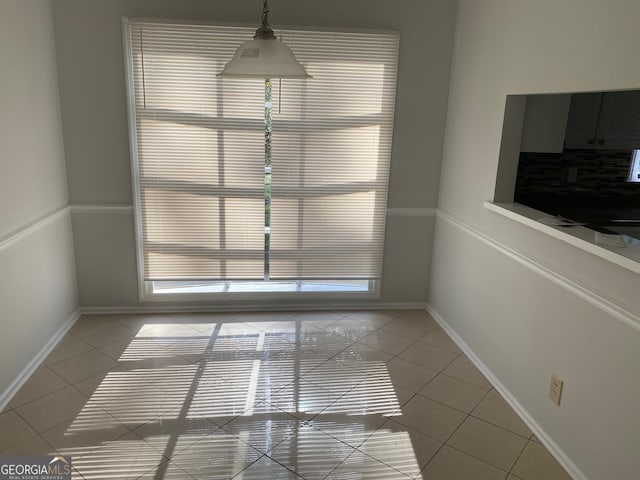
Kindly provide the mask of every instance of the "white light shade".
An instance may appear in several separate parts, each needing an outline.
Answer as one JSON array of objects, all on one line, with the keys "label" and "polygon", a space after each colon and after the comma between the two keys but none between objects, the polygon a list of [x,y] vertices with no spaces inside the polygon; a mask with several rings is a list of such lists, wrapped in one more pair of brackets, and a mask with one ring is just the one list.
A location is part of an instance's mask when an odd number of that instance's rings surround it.
[{"label": "white light shade", "polygon": [[289,47],[275,38],[258,38],[244,42],[237,50],[232,60],[228,62],[219,75],[223,77],[244,78],[297,78],[302,79],[311,77],[297,60]]}]

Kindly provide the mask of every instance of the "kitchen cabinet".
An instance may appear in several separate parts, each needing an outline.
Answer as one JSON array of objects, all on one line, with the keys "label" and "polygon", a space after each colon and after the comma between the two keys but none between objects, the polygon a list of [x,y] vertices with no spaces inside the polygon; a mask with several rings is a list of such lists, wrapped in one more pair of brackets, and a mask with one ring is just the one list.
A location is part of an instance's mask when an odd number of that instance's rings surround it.
[{"label": "kitchen cabinet", "polygon": [[618,92],[604,92],[572,94],[565,136],[565,148],[602,149],[613,149],[628,150],[640,148],[640,91],[622,91]]},{"label": "kitchen cabinet", "polygon": [[544,95],[527,95],[520,148],[521,152],[561,153],[563,149],[568,116],[570,107],[571,94],[546,94]]}]

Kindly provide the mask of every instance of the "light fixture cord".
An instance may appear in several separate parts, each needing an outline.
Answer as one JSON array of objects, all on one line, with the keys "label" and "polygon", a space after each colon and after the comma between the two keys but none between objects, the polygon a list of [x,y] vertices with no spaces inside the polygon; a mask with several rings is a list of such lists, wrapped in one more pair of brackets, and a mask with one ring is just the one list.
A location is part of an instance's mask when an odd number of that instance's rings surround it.
[{"label": "light fixture cord", "polygon": [[269,11],[268,0],[264,0],[263,3],[262,24],[262,28],[266,29],[270,27],[268,20]]},{"label": "light fixture cord", "polygon": [[268,21],[269,9],[268,0],[263,0],[263,4],[262,21],[261,26],[257,29],[253,39],[276,39],[275,35]]}]

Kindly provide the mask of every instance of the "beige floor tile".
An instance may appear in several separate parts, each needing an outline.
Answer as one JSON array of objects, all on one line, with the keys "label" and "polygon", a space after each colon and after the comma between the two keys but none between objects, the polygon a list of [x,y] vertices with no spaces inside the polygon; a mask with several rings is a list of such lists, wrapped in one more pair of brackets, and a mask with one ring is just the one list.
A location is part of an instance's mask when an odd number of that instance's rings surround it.
[{"label": "beige floor tile", "polygon": [[136,435],[130,433],[125,436],[113,441],[105,442],[89,454],[80,456],[72,454],[74,468],[86,479],[134,480],[168,460]]},{"label": "beige floor tile", "polygon": [[352,454],[325,478],[329,480],[360,479],[364,480],[373,479],[396,480],[408,480],[412,478],[384,464],[360,451],[357,451]]},{"label": "beige floor tile", "polygon": [[416,319],[422,321],[426,320],[432,322],[434,321],[430,314],[424,309],[408,309],[404,310],[398,310],[398,318],[412,319]]},{"label": "beige floor tile", "polygon": [[326,411],[334,413],[343,413],[349,415],[374,415],[391,416],[398,412],[404,402],[401,403],[396,391],[388,376],[368,376],[365,380],[350,390],[327,409]]},{"label": "beige floor tile", "polygon": [[426,385],[419,393],[424,396],[442,403],[462,411],[469,414],[487,393],[485,390],[470,384],[446,375],[441,374]]},{"label": "beige floor tile", "polygon": [[471,415],[477,418],[481,419],[527,438],[531,435],[531,431],[495,390],[491,390],[487,395],[476,407],[472,412]]},{"label": "beige floor tile", "polygon": [[405,404],[412,398],[416,395],[416,392],[411,389],[407,389],[396,385],[393,386],[397,400],[401,406]]},{"label": "beige floor tile", "polygon": [[75,384],[74,386],[84,394],[88,397],[91,397],[100,387],[103,382],[105,382],[109,374],[113,372],[124,372],[129,370],[122,366],[118,366],[113,369],[97,374]]},{"label": "beige floor tile", "polygon": [[305,335],[297,342],[301,347],[326,356],[331,357],[348,347],[354,342],[346,337],[332,334],[322,330],[318,330],[318,332],[309,335]]},{"label": "beige floor tile", "polygon": [[379,328],[390,322],[399,315],[399,312],[390,310],[385,311],[383,310],[375,310],[373,311],[350,311],[346,312],[347,316],[354,319],[365,321],[371,325],[375,326]]},{"label": "beige floor tile", "polygon": [[215,435],[219,428],[214,426],[210,423],[210,428],[206,431],[198,432],[176,431],[174,433],[154,434],[147,434],[143,436],[138,429],[133,432],[139,434],[141,438],[159,453],[167,457],[173,457],[178,455],[209,436]]},{"label": "beige floor tile", "polygon": [[329,360],[301,376],[305,382],[309,382],[319,386],[326,390],[343,395],[365,380],[368,376],[366,372],[362,370],[352,368],[334,360]]},{"label": "beige floor tile", "polygon": [[[179,410],[189,399],[196,367],[190,365],[182,368],[188,371],[182,371],[172,368],[159,369],[152,374],[157,377],[153,383],[145,371],[114,371],[110,372],[93,394],[87,404],[87,409],[101,409],[107,412],[118,421],[132,428],[154,420],[165,412]],[[201,400],[194,399],[192,405]],[[225,389],[223,393],[228,394],[229,389]]]},{"label": "beige floor tile", "polygon": [[115,360],[122,362],[134,361],[143,361],[151,359],[162,359],[182,357],[186,359],[199,361],[204,357],[211,354],[210,350],[211,346],[211,339],[207,336],[201,337],[191,337],[179,339],[158,337],[136,337],[132,339],[127,339],[100,347],[100,350]]},{"label": "beige floor tile", "polygon": [[128,429],[103,412],[98,416],[93,412],[90,424],[84,423],[79,419],[75,419],[67,421],[48,430],[42,433],[42,436],[57,453],[65,455],[70,455],[76,458],[87,455],[101,446],[106,443],[111,442],[129,433]]},{"label": "beige floor tile", "polygon": [[352,447],[309,425],[304,425],[291,436],[276,446],[272,451],[271,457],[284,466],[306,479],[322,479],[355,451]]},{"label": "beige floor tile", "polygon": [[0,452],[10,448],[33,438],[37,436],[37,434],[30,425],[23,420],[15,411],[11,411],[0,414]]},{"label": "beige floor tile", "polygon": [[271,338],[277,338],[279,342],[295,343],[324,331],[321,327],[315,326],[313,321],[307,322],[288,320],[277,322],[251,322],[250,324]]},{"label": "beige floor tile", "polygon": [[111,322],[113,323],[106,324],[84,331],[77,333],[76,336],[90,345],[97,347],[125,338],[133,338],[135,335],[135,331],[116,322]]},{"label": "beige floor tile", "polygon": [[421,341],[437,347],[448,351],[455,354],[460,354],[462,352],[452,339],[448,336],[446,332],[440,328],[437,328],[422,338]]},{"label": "beige floor tile", "polygon": [[55,450],[40,436],[36,436],[11,447],[1,452],[2,456],[47,456],[55,453]]},{"label": "beige floor tile", "polygon": [[177,342],[185,338],[200,337],[210,337],[216,329],[217,325],[213,323],[205,324],[195,324],[193,325],[185,323],[147,323],[140,328],[136,334],[136,338],[160,338],[171,339]]},{"label": "beige floor tile", "polygon": [[86,352],[94,348],[74,335],[67,334],[58,344],[54,350],[49,354],[45,361],[45,365],[50,365]]},{"label": "beige floor tile", "polygon": [[416,430],[421,433],[443,442],[449,438],[465,419],[466,415],[456,410],[444,405],[421,396],[416,395],[404,405],[399,413],[393,417],[393,420],[405,426]]},{"label": "beige floor tile", "polygon": [[380,415],[356,415],[341,413],[326,413],[324,412],[309,422],[311,426],[345,443],[354,448],[358,447],[375,433],[388,419]]},{"label": "beige floor tile", "polygon": [[253,463],[239,474],[236,478],[239,480],[262,480],[266,479],[273,480],[302,480],[300,476],[276,462],[268,456],[263,456]]},{"label": "beige floor tile", "polygon": [[472,363],[466,356],[461,355],[442,371],[449,376],[453,377],[487,390],[491,389],[491,385],[477,368]]},{"label": "beige floor tile", "polygon": [[74,387],[68,387],[40,398],[36,400],[19,407],[15,410],[39,432],[43,432],[59,424],[77,417],[88,399]]},{"label": "beige floor tile", "polygon": [[545,447],[535,442],[529,441],[513,468],[512,473],[525,480],[570,480],[570,478],[559,464],[549,453]]},{"label": "beige floor tile", "polygon": [[499,468],[505,471],[509,471],[522,451],[527,441],[526,439],[505,430],[473,417],[468,417],[449,440],[447,444]]},{"label": "beige floor tile", "polygon": [[425,311],[424,315],[421,314],[409,315],[404,314],[386,324],[382,327],[384,330],[393,332],[415,340],[419,339],[437,328],[437,324],[432,319],[427,316]]},{"label": "beige floor tile", "polygon": [[214,479],[231,478],[242,471],[263,455],[241,439],[221,429],[206,436],[198,442],[171,458],[172,462],[189,474],[198,479]]},{"label": "beige floor tile", "polygon": [[306,422],[284,412],[279,411],[257,416],[239,416],[230,422],[224,425],[224,430],[243,440],[262,453],[269,454],[274,447],[298,431]]},{"label": "beige floor tile", "polygon": [[283,369],[268,362],[266,363],[261,363],[256,375],[254,373],[249,380],[249,388],[252,394],[259,400],[268,400],[271,396],[292,383],[297,378],[295,374],[295,368],[293,364],[288,368]]},{"label": "beige floor tile", "polygon": [[166,356],[163,348],[175,342],[167,342],[166,344],[158,343],[144,339],[140,339],[130,336],[99,346],[97,349],[115,361],[124,360],[132,360],[145,359],[149,357]]},{"label": "beige floor tile", "polygon": [[324,328],[324,330],[337,335],[343,336],[354,341],[358,340],[378,329],[378,327],[367,322],[347,317],[339,320],[333,324]]},{"label": "beige floor tile", "polygon": [[405,350],[400,354],[400,358],[423,366],[439,372],[452,362],[458,355],[422,342],[417,342]]},{"label": "beige floor tile", "polygon": [[157,480],[159,477],[163,480],[199,480],[188,474],[174,463],[170,460],[162,463],[136,479],[137,480]]},{"label": "beige floor tile", "polygon": [[324,411],[338,400],[343,395],[329,391],[315,384],[307,382],[301,380],[294,385],[287,386],[269,397],[268,403],[275,408],[291,414],[298,418],[304,419],[318,414]]},{"label": "beige floor tile", "polygon": [[346,315],[344,312],[320,311],[310,311],[306,312],[295,312],[293,316],[288,319],[292,321],[299,322],[321,329],[328,327],[344,319]]},{"label": "beige floor tile", "polygon": [[37,369],[29,379],[12,399],[10,403],[11,407],[16,407],[34,400],[48,394],[69,386],[69,383],[59,376],[46,366]]},{"label": "beige floor tile", "polygon": [[[139,371],[144,370],[151,372],[157,371],[166,368],[192,365],[198,362],[192,362],[188,359],[178,356],[170,357],[166,357],[146,358],[133,361],[120,361],[119,364],[126,369]],[[112,371],[116,369],[114,368],[109,370]]]},{"label": "beige floor tile", "polygon": [[333,357],[333,359],[350,367],[367,371],[371,374],[377,374],[381,369],[386,370],[386,363],[392,359],[393,355],[378,349],[369,346],[357,341]]},{"label": "beige floor tile", "polygon": [[277,377],[277,371],[294,378],[298,378],[313,369],[324,363],[328,360],[325,356],[308,350],[300,349],[289,352],[279,352],[266,354],[267,359],[260,360],[260,371],[264,370],[273,372]]},{"label": "beige floor tile", "polygon": [[78,458],[78,468],[86,478],[157,478],[173,479],[228,478],[241,473],[243,478],[384,478],[471,479],[489,480],[506,477],[517,449],[527,445],[508,478],[512,480],[555,479],[558,465],[474,366],[457,347],[425,311],[301,312],[164,315],[107,315],[81,318],[11,403],[17,407],[0,414],[0,454],[66,453]]},{"label": "beige floor tile", "polygon": [[[264,350],[264,344],[266,337],[266,332],[257,331],[253,334],[231,335],[224,336],[222,335],[214,336],[206,346],[209,360],[255,359],[253,358],[259,358]],[[174,350],[178,353],[182,353],[174,346],[170,346],[168,350]],[[185,341],[180,341],[177,346],[185,344]]]},{"label": "beige floor tile", "polygon": [[414,343],[418,339],[412,338],[408,338],[397,333],[381,329],[373,332],[360,340],[359,342],[369,346],[383,351],[393,355],[397,355]]},{"label": "beige floor tile", "polygon": [[418,475],[425,466],[442,446],[440,442],[394,421],[390,420],[368,438],[358,449],[363,452],[407,475],[412,478]]},{"label": "beige floor tile", "polygon": [[401,358],[397,357],[387,364],[388,375],[392,384],[416,392],[420,390],[437,375],[436,371],[421,366],[405,360]]},{"label": "beige floor tile", "polygon": [[488,464],[459,451],[446,446],[444,446],[422,472],[422,479],[428,480],[505,480],[506,473]]},{"label": "beige floor tile", "polygon": [[69,331],[70,334],[76,334],[82,332],[107,324],[112,323],[117,321],[118,315],[82,315],[76,322]]},{"label": "beige floor tile", "polygon": [[97,350],[92,350],[49,366],[51,369],[72,385],[80,381],[88,378],[94,375],[117,367],[118,363],[101,352]]},{"label": "beige floor tile", "polygon": [[[180,323],[184,316],[188,318],[189,314],[184,315],[158,314],[149,315],[139,314],[135,314],[131,315],[127,314],[113,316],[113,318],[117,323],[130,329],[136,333],[145,325],[149,324],[176,323]],[[185,322],[189,324],[189,321]]]},{"label": "beige floor tile", "polygon": [[187,325],[203,334],[218,336],[231,336],[254,335],[261,331],[254,325],[249,322],[245,322],[234,318],[225,318],[221,316],[216,319],[212,319],[208,322],[203,321],[191,322],[183,320],[180,323]]}]

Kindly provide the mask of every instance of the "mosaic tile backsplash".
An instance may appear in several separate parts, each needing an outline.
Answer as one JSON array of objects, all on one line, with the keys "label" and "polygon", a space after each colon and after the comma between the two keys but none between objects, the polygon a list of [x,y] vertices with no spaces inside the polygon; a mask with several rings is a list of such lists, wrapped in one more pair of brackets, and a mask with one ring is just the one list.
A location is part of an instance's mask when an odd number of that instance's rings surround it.
[{"label": "mosaic tile backsplash", "polygon": [[[627,182],[632,156],[632,151],[566,149],[561,153],[532,153],[524,152],[520,154],[516,188],[515,201],[524,204],[564,203],[568,205],[589,204],[603,206],[640,207],[640,183]],[[571,167],[577,169],[576,181],[572,184],[568,180]]]}]

